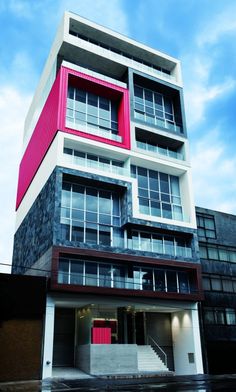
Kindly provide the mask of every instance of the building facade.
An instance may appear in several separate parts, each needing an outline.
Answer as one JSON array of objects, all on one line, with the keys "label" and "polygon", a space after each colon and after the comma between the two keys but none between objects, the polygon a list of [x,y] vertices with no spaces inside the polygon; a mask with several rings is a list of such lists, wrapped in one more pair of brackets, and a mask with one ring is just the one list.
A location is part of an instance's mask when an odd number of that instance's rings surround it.
[{"label": "building facade", "polygon": [[44,69],[25,122],[24,149],[20,166],[17,199],[17,213],[13,260],[13,273],[43,275],[50,277],[50,284],[46,310],[43,365],[43,377],[51,377],[53,366],[77,367],[91,374],[139,372],[149,370],[164,372],[170,370],[178,374],[194,374],[203,372],[198,312],[198,306],[203,297],[201,283],[201,273],[194,202],[192,194],[190,161],[183,102],[183,93],[179,61],[71,13],[65,13]]},{"label": "building facade", "polygon": [[203,276],[204,300],[202,304],[203,326],[203,332],[206,363],[209,373],[214,374],[235,373],[235,364],[232,359],[236,353],[236,252],[236,216],[207,209],[197,207],[196,211],[200,252]]}]

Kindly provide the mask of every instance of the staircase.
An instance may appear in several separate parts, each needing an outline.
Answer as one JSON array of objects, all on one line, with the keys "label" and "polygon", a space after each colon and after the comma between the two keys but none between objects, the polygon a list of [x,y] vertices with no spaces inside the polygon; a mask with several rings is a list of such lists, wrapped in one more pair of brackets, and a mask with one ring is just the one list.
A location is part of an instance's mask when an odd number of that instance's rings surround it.
[{"label": "staircase", "polygon": [[138,350],[138,371],[155,372],[169,372],[169,370],[167,367],[153,349],[150,345],[146,345],[142,346],[137,346]]}]

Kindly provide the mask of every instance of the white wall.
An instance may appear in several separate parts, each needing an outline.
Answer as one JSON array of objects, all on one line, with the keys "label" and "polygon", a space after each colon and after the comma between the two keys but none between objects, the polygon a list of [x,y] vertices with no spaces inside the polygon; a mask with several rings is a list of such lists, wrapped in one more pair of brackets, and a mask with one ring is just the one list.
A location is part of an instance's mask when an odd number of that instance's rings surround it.
[{"label": "white wall", "polygon": [[42,378],[44,379],[50,377],[52,377],[52,372],[53,350],[54,329],[55,309],[55,303],[53,299],[49,296],[47,298],[46,308],[45,323],[44,337],[43,348],[44,352],[43,355],[42,374]]},{"label": "white wall", "polygon": [[[191,310],[184,310],[177,312],[172,313],[171,317],[173,346],[174,361],[175,367],[175,374],[179,375],[202,374],[203,372],[202,356],[199,326],[198,312],[197,308],[197,304],[195,304]],[[190,363],[188,355],[189,353],[193,353],[194,357],[194,363]]]}]

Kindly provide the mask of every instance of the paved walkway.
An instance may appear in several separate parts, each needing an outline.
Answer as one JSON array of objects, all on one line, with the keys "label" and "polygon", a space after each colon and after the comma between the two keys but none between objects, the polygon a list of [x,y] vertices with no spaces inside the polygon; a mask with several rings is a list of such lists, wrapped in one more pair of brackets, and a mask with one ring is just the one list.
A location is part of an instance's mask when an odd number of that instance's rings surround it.
[{"label": "paved walkway", "polygon": [[131,378],[130,375],[124,376],[121,378],[112,378],[104,379],[94,377],[79,379],[59,379],[55,378],[42,381],[32,381],[16,382],[0,383],[0,392],[67,392],[71,391],[75,392],[116,391],[124,392],[139,391],[171,391],[188,392],[196,391],[200,392],[213,391],[236,392],[236,374],[230,375],[221,375],[217,376],[203,375],[181,376],[159,376],[152,374],[144,374],[138,378],[136,377]]}]

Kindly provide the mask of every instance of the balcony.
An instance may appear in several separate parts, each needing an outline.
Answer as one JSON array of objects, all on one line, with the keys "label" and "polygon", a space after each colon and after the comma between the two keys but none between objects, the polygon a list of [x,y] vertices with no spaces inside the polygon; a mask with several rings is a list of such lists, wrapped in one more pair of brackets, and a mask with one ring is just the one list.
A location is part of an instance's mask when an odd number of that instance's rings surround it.
[{"label": "balcony", "polygon": [[155,154],[162,155],[172,158],[180,160],[184,160],[184,156],[183,154],[176,151],[172,150],[167,147],[166,148],[157,146],[143,142],[137,140],[136,142],[137,148],[150,152]]},{"label": "balcony", "polygon": [[77,166],[81,166],[84,168],[90,168],[107,173],[112,174],[128,177],[130,176],[129,170],[125,168],[118,166],[113,166],[111,162],[109,163],[105,163],[98,160],[91,159],[79,157],[77,156],[64,153],[63,155],[63,159],[66,165],[67,164],[72,164]]},{"label": "balcony", "polygon": [[74,119],[68,116],[66,118],[66,127],[69,128],[77,130],[88,134],[97,136],[114,141],[121,143],[122,141],[122,137],[116,134],[112,133],[112,131],[108,129],[104,129],[97,127],[96,127],[91,124],[85,123],[87,124],[82,124],[74,118]]},{"label": "balcony", "polygon": [[149,115],[146,113],[142,111],[135,109],[134,111],[134,115],[135,119],[143,121],[148,124],[153,125],[157,127],[165,128],[166,129],[176,133],[181,134],[183,133],[183,129],[182,126],[175,122],[167,119],[161,118],[158,117],[153,115]]}]

